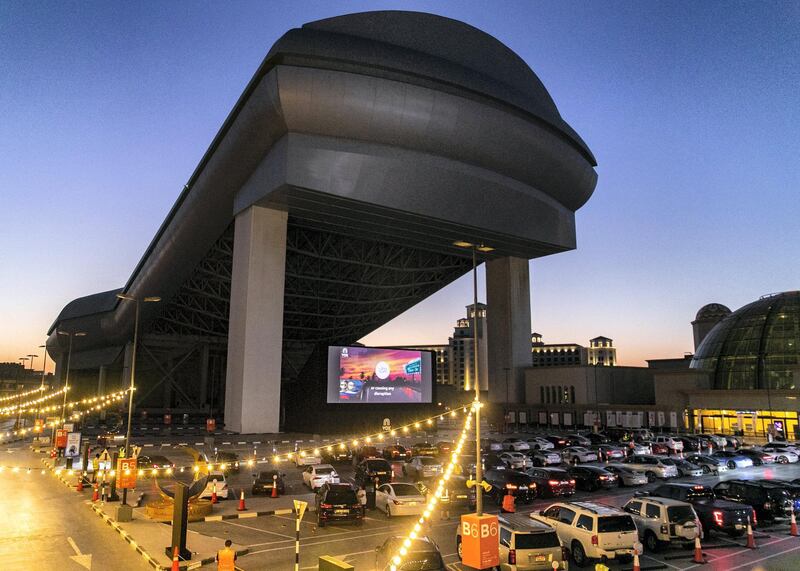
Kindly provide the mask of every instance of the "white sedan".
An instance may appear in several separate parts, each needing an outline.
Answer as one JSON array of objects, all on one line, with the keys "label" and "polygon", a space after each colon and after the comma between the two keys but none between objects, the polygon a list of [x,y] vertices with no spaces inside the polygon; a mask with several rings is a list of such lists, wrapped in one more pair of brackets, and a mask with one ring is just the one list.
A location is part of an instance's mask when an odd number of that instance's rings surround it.
[{"label": "white sedan", "polygon": [[533,466],[530,458],[519,452],[504,452],[498,456],[506,465],[509,468],[513,470],[524,470]]},{"label": "white sedan", "polygon": [[596,453],[584,447],[578,446],[571,446],[563,449],[561,454],[564,461],[573,464],[598,461],[597,453]]},{"label": "white sedan", "polygon": [[421,515],[425,509],[427,500],[426,496],[417,486],[407,483],[392,483],[382,485],[377,489],[375,499],[377,509],[384,511],[387,517],[410,515]]},{"label": "white sedan", "polygon": [[527,442],[531,450],[553,450],[555,446],[552,442],[540,437],[536,437],[532,438],[528,438]]},{"label": "white sedan", "polygon": [[509,438],[502,441],[502,446],[503,450],[519,452],[531,450],[528,443],[518,438]]},{"label": "white sedan", "polygon": [[204,490],[199,497],[202,499],[205,498],[211,498],[214,491],[219,499],[227,499],[229,491],[226,479],[223,473],[219,472],[219,473],[209,473],[207,484]]},{"label": "white sedan", "polygon": [[340,483],[339,475],[331,464],[320,464],[309,466],[305,469],[302,474],[304,484],[308,486],[313,492],[326,483]]}]

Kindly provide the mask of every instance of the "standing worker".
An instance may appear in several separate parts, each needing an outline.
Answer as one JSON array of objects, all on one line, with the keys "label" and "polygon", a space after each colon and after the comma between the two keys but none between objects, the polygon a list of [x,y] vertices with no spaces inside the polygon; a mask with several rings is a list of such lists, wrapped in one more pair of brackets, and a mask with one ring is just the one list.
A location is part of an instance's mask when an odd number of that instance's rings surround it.
[{"label": "standing worker", "polygon": [[237,558],[235,551],[231,549],[232,541],[229,539],[225,541],[225,547],[221,550],[217,552],[216,558],[218,571],[235,571],[235,562]]},{"label": "standing worker", "polygon": [[92,460],[92,471],[93,469],[92,483],[96,483],[97,481],[97,475],[99,471],[99,462],[100,454],[95,454],[95,456]]},{"label": "standing worker", "polygon": [[366,510],[367,498],[366,490],[362,487],[359,486],[356,495],[359,502],[362,507],[362,508]]},{"label": "standing worker", "polygon": [[450,519],[450,495],[449,490],[446,485],[445,487],[439,501],[440,510],[440,519],[445,521]]}]

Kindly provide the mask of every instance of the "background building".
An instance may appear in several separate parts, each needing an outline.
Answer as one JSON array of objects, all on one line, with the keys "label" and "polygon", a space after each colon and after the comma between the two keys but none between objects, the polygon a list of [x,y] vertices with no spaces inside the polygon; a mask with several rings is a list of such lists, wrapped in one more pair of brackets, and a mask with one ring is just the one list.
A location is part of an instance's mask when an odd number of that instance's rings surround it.
[{"label": "background building", "polygon": [[601,336],[591,339],[588,348],[577,343],[545,344],[540,333],[531,333],[531,343],[532,367],[583,366],[587,365],[616,366],[617,362],[616,355],[616,349],[613,345],[613,339]]},{"label": "background building", "polygon": [[590,365],[611,366],[615,366],[617,362],[616,355],[616,349],[613,345],[613,340],[606,337],[600,336],[590,340],[590,345],[588,353]]}]

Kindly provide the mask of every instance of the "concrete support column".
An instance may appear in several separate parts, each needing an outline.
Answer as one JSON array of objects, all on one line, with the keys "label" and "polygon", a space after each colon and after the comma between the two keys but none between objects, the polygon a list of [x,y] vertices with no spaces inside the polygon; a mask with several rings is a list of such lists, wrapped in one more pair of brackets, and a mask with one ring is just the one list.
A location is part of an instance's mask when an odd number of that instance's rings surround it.
[{"label": "concrete support column", "polygon": [[253,205],[236,216],[234,238],[225,398],[225,428],[232,431],[270,433],[278,432],[280,420],[281,366],[286,252],[287,213]]},{"label": "concrete support column", "polygon": [[[489,392],[489,401],[497,403],[506,402],[506,394],[510,403],[523,403],[525,399],[524,368],[531,366],[531,337],[529,261],[523,258],[506,257],[486,262],[486,267]],[[508,375],[508,387],[506,387],[506,375]]]},{"label": "concrete support column", "polygon": [[106,365],[101,365],[99,368],[98,376],[97,395],[101,395],[105,393],[106,382],[107,374],[107,369]]},{"label": "concrete support column", "polygon": [[162,382],[163,384],[162,403],[163,409],[168,409],[172,408],[172,403],[173,389],[170,376],[174,366],[174,361],[171,357],[167,359],[166,370],[170,372],[170,375],[165,375]]},{"label": "concrete support column", "polygon": [[201,345],[200,353],[199,376],[200,384],[199,389],[200,393],[199,398],[199,404],[203,410],[207,410],[208,391],[209,345],[205,343]]},{"label": "concrete support column", "polygon": [[[121,384],[121,390],[127,390],[130,385],[130,380],[133,349],[133,342],[127,342],[125,346],[123,362],[123,368],[122,368],[120,384]],[[136,395],[134,395],[134,399],[136,399]]]},{"label": "concrete support column", "polygon": [[54,382],[53,389],[59,389],[63,386],[65,373],[64,369],[64,365],[66,360],[66,355],[62,353],[56,355],[53,357],[55,365],[54,376]]}]

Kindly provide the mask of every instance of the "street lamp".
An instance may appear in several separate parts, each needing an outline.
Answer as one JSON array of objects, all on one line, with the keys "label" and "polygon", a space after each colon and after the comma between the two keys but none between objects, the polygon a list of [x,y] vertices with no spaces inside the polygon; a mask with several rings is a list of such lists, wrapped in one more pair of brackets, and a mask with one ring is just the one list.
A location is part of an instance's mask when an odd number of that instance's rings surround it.
[{"label": "street lamp", "polygon": [[34,358],[38,358],[38,355],[34,354],[28,354],[27,357],[29,358],[31,365],[31,371],[33,371],[33,367],[34,361],[33,363]]},{"label": "street lamp", "polygon": [[477,268],[477,252],[488,253],[495,249],[482,244],[478,245],[465,241],[454,241],[453,246],[472,249],[473,297],[473,314],[472,318],[473,336],[474,387],[475,391],[475,423],[476,445],[476,475],[475,479],[476,497],[476,512],[478,516],[482,515],[483,507],[481,482],[483,481],[481,458],[480,427],[480,392],[478,350],[478,317]]},{"label": "street lamp", "polygon": [[[116,297],[123,301],[132,301],[135,305],[135,317],[134,334],[132,354],[129,392],[128,415],[126,435],[124,449],[122,457],[127,458],[129,453],[133,407],[134,403],[133,398],[133,394],[135,387],[135,377],[136,351],[138,339],[139,317],[139,312],[140,302],[157,302],[161,301],[161,297],[153,296],[138,298],[130,295],[118,293]],[[127,488],[123,488],[122,505],[127,505]]]},{"label": "street lamp", "polygon": [[[40,345],[39,348],[44,349],[43,354],[43,365],[41,382],[40,387],[40,398],[44,393],[44,384],[46,373],[46,368],[47,352],[46,345]],[[41,401],[37,407],[36,415],[34,419],[34,431],[35,429],[36,421],[39,417],[41,409]],[[41,426],[44,427],[44,421]]]},{"label": "street lamp", "polygon": [[65,412],[67,399],[67,395],[69,388],[69,379],[73,338],[86,336],[86,333],[81,331],[75,332],[58,331],[58,335],[67,335],[69,339],[68,350],[68,357],[66,367],[66,372],[62,407],[61,420],[65,421]]}]

